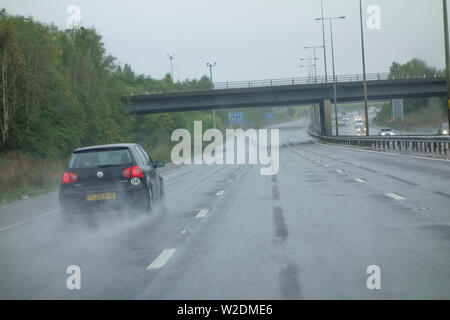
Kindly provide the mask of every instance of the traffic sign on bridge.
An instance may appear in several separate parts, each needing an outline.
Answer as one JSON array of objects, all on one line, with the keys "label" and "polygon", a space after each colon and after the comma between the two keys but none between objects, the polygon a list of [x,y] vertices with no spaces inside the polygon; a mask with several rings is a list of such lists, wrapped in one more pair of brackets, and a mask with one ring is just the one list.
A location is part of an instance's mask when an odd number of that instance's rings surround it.
[{"label": "traffic sign on bridge", "polygon": [[229,124],[234,124],[243,123],[244,119],[243,112],[230,112],[229,115]]}]

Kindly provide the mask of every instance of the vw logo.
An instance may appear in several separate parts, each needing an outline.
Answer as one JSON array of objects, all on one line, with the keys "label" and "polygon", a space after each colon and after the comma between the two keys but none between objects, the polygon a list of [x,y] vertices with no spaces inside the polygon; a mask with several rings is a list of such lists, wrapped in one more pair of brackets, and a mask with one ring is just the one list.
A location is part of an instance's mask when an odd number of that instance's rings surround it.
[{"label": "vw logo", "polygon": [[101,178],[102,178],[104,174],[103,173],[102,171],[98,171],[97,174],[98,177]]}]

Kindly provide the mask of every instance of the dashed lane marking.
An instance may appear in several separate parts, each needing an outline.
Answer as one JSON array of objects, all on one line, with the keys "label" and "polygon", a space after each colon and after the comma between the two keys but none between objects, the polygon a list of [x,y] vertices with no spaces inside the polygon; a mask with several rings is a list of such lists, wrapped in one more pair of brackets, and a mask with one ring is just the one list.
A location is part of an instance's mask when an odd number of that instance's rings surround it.
[{"label": "dashed lane marking", "polygon": [[153,261],[147,268],[147,270],[155,269],[159,269],[163,267],[176,250],[177,249],[172,248],[170,249],[166,249],[161,252]]},{"label": "dashed lane marking", "polygon": [[202,211],[201,209],[195,217],[198,218],[202,218],[206,216],[206,215],[209,211],[209,209],[202,209]]},{"label": "dashed lane marking", "polygon": [[405,198],[396,193],[386,193],[387,196],[393,199],[398,200],[405,200]]}]

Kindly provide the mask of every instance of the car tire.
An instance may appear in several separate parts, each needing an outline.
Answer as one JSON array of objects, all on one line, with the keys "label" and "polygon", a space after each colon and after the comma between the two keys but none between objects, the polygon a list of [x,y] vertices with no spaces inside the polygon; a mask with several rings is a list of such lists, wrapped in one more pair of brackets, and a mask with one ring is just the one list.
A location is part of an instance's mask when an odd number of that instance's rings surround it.
[{"label": "car tire", "polygon": [[161,208],[164,210],[166,210],[165,197],[165,189],[163,184],[161,187],[161,196],[160,200]]},{"label": "car tire", "polygon": [[145,206],[144,212],[145,214],[149,214],[151,211],[153,207],[153,196],[150,186],[148,192],[148,193]]}]

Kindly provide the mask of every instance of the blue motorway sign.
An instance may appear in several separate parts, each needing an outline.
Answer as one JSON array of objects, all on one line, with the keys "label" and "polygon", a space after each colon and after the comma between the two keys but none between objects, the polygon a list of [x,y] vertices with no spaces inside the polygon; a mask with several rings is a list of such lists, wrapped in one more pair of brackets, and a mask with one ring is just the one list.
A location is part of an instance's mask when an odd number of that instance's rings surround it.
[{"label": "blue motorway sign", "polygon": [[230,112],[229,115],[229,123],[232,124],[243,123],[244,119],[243,112]]},{"label": "blue motorway sign", "polygon": [[265,114],[264,113],[265,119],[274,119],[275,117],[275,116],[274,112],[267,112]]}]

